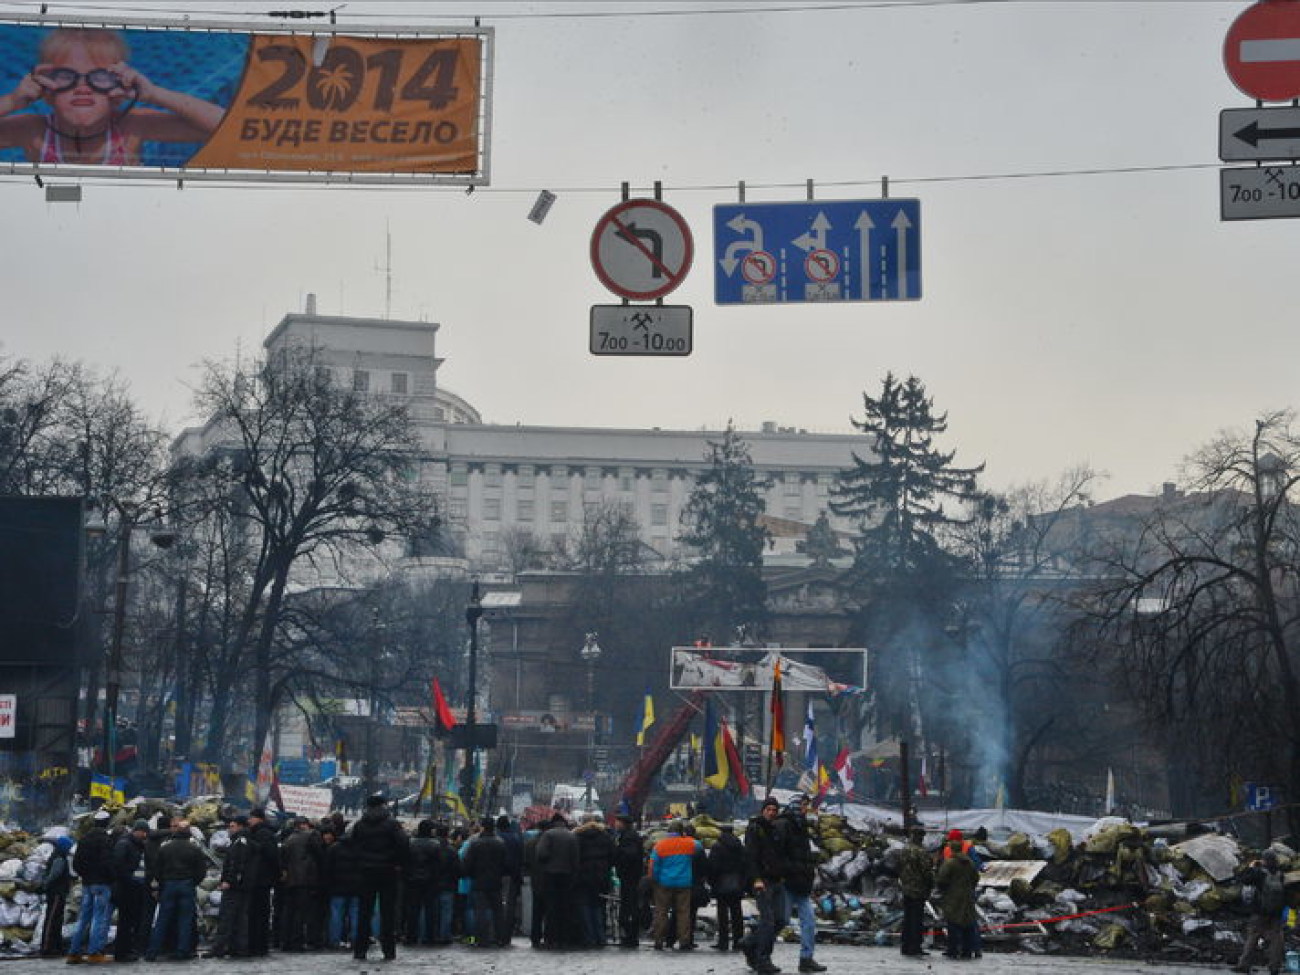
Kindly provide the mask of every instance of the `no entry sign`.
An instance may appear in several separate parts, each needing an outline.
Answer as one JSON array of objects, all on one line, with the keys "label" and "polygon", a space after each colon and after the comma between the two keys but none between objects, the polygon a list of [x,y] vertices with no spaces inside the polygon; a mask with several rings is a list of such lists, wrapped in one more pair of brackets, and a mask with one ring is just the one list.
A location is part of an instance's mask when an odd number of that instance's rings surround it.
[{"label": "no entry sign", "polygon": [[1229,29],[1224,46],[1224,64],[1230,79],[1244,94],[1261,101],[1287,101],[1300,97],[1300,0],[1260,0],[1239,15]]}]

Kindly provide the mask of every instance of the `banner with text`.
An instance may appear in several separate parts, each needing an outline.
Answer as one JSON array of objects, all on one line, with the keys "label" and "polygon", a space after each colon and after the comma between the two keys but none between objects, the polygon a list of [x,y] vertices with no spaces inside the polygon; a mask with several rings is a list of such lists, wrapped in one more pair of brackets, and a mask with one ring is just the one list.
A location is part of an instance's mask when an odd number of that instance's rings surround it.
[{"label": "banner with text", "polygon": [[237,179],[263,174],[427,176],[455,182],[487,183],[488,118],[486,95],[491,30],[479,28],[410,37],[357,36],[329,33],[243,33],[225,30],[141,29],[0,23],[0,161],[16,165],[180,170],[159,175]]}]

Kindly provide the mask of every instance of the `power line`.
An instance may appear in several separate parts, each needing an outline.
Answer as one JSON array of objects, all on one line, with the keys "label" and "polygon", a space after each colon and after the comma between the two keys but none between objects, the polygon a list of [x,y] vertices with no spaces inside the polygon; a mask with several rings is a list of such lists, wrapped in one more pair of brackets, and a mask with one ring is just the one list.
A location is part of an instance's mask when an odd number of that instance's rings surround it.
[{"label": "power line", "polygon": [[[1077,178],[1118,175],[1153,174],[1221,169],[1223,164],[1209,162],[1144,166],[1106,167],[922,176],[888,176],[890,186],[948,183]],[[186,190],[201,188],[314,192],[331,191],[434,192],[438,191],[465,194],[464,186],[431,184],[409,185],[360,185],[348,183],[294,184],[290,185],[190,180],[185,183]],[[612,179],[604,185],[544,186],[477,186],[474,193],[493,195],[535,195],[543,189],[568,195],[607,194],[617,192],[622,180]],[[140,188],[167,188],[170,181],[185,176],[168,173],[156,180],[115,181],[110,171],[102,177],[76,176],[77,182],[93,185],[97,182]],[[725,183],[663,184],[664,192],[735,194],[738,182]],[[817,180],[814,185],[819,189],[879,187],[879,177],[847,180]],[[806,190],[808,182],[804,181],[745,182],[745,190]],[[0,173],[0,181],[31,182],[30,174]],[[58,180],[58,173],[46,170],[46,179]]]},{"label": "power line", "polygon": [[[331,10],[342,11],[358,20],[377,21],[400,20],[413,26],[416,22],[480,20],[485,23],[515,21],[624,19],[672,17],[725,17],[764,14],[853,12],[907,8],[964,7],[1050,4],[1058,0],[842,0],[831,2],[792,3],[788,0],[766,3],[761,0],[751,0],[743,6],[727,7],[721,6],[690,8],[684,6],[640,9],[593,9],[589,6],[570,10],[472,11],[457,13],[440,13],[427,10],[429,0],[388,0],[392,6],[420,5],[418,18],[407,12],[365,12],[361,4],[334,4]],[[154,6],[108,3],[55,4],[36,0],[10,0],[0,4],[0,17],[7,8],[18,8],[26,13],[45,12],[45,8],[72,18],[84,10],[88,16],[135,15],[232,18],[232,7],[258,8],[234,15],[243,18],[267,16],[267,0],[233,0],[220,8]],[[1240,0],[1142,0],[1147,3],[1214,3],[1240,5]],[[1133,6],[1135,0],[1073,0],[1080,3]],[[323,9],[310,14],[324,16],[330,11]]]}]

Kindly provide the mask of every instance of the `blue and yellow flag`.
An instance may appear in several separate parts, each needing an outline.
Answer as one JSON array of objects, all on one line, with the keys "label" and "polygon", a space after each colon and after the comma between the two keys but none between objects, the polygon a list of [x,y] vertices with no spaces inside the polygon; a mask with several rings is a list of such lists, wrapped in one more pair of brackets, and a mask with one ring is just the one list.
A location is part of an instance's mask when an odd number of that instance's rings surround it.
[{"label": "blue and yellow flag", "polygon": [[722,789],[726,787],[730,777],[729,761],[722,727],[718,721],[711,701],[706,701],[704,744],[705,753],[704,780],[711,788]]},{"label": "blue and yellow flag", "polygon": [[642,723],[637,735],[636,742],[638,747],[644,746],[645,742],[646,732],[655,723],[655,717],[653,701],[649,688],[647,688],[644,701],[644,710]]},{"label": "blue and yellow flag", "polygon": [[97,798],[107,802],[125,804],[125,795],[126,779],[121,777],[115,778],[99,773],[92,773],[89,792],[92,799]]}]

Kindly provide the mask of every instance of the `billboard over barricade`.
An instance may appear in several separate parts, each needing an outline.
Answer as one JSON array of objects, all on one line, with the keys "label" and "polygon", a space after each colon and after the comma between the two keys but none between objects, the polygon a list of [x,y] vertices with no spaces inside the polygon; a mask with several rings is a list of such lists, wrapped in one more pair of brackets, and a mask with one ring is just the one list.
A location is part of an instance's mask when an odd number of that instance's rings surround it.
[{"label": "billboard over barricade", "polygon": [[673,647],[671,662],[670,688],[674,690],[716,690],[771,691],[776,661],[780,662],[783,690],[790,691],[837,694],[860,691],[861,687],[841,683],[832,679],[823,668],[792,659],[788,653],[858,655],[865,661],[865,650],[861,648],[770,648],[759,653],[733,648],[703,649],[696,647]]},{"label": "billboard over barricade", "polygon": [[0,172],[105,177],[155,177],[244,181],[487,185],[489,178],[490,86],[493,36],[491,28],[393,33],[368,28],[318,28],[310,31],[238,30],[224,24],[161,23],[109,25],[10,18],[0,24]]}]

